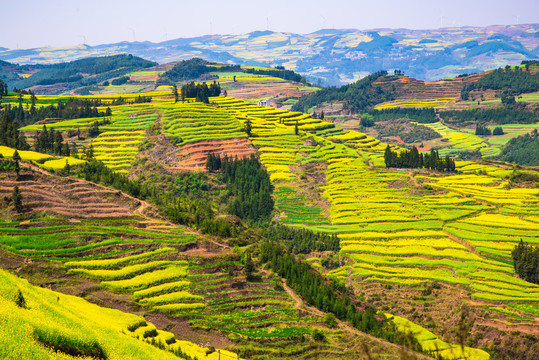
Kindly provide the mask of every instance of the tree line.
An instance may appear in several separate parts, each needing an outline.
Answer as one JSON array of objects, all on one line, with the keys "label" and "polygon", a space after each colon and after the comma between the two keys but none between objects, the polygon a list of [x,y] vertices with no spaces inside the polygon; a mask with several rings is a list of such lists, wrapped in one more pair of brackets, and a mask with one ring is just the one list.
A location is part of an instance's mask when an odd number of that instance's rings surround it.
[{"label": "tree line", "polygon": [[455,123],[468,122],[480,122],[484,123],[489,122],[493,122],[497,124],[512,124],[516,123],[527,124],[532,124],[537,122],[537,115],[529,111],[519,111],[511,109],[500,108],[496,109],[486,109],[484,110],[476,109],[457,111],[442,111],[438,114],[446,121]]},{"label": "tree line", "polygon": [[493,135],[497,136],[502,135],[504,134],[503,129],[504,128],[498,127],[494,128],[492,132],[488,127],[477,124],[476,127],[475,131],[475,135],[479,135],[488,136]]},{"label": "tree line", "polygon": [[208,153],[206,164],[206,168],[210,171],[221,171],[221,175],[224,182],[228,185],[228,189],[235,198],[229,205],[229,212],[243,219],[255,222],[259,221],[263,222],[267,221],[273,209],[274,203],[271,194],[273,190],[268,172],[254,155],[240,159],[226,156],[222,157],[213,153]]},{"label": "tree line", "polygon": [[46,125],[43,125],[43,130],[35,137],[35,141],[34,145],[35,151],[45,153],[49,153],[61,156],[70,156],[72,151],[68,142],[64,142],[64,140],[61,131],[56,131],[52,128],[49,130],[47,130]]},{"label": "tree line", "polygon": [[372,109],[367,111],[368,115],[372,116],[374,123],[378,120],[385,120],[398,119],[403,118],[413,120],[420,123],[434,123],[438,121],[435,110],[431,108],[423,108],[419,109],[411,108],[401,108],[396,108],[384,109],[380,110]]},{"label": "tree line", "polygon": [[30,148],[23,134],[18,131],[19,125],[17,121],[13,121],[9,113],[4,111],[2,114],[2,118],[0,122],[0,145],[6,146],[20,150],[29,150]]},{"label": "tree line", "polygon": [[365,312],[361,312],[351,298],[353,297],[342,283],[335,280],[328,280],[306,262],[300,260],[290,253],[284,250],[280,245],[270,241],[266,241],[261,244],[260,251],[260,258],[263,263],[267,263],[274,272],[286,279],[288,285],[296,292],[309,304],[323,311],[333,313],[337,319],[348,321],[359,330],[394,342],[396,331],[393,327],[376,317],[376,310],[371,306],[366,306]]},{"label": "tree line", "polygon": [[411,150],[396,151],[392,151],[388,144],[384,153],[385,164],[387,168],[425,168],[430,170],[445,171],[455,171],[455,161],[447,156],[444,158],[440,158],[438,151],[433,149],[428,153],[420,153],[414,145]]},{"label": "tree line", "polygon": [[510,140],[502,150],[501,160],[530,166],[539,166],[539,141],[538,130],[534,129],[530,134],[524,134]]},{"label": "tree line", "polygon": [[39,108],[35,106],[36,99],[32,96],[30,105],[23,106],[22,96],[20,96],[18,106],[5,105],[3,110],[10,114],[11,118],[23,124],[31,124],[49,118],[75,119],[79,118],[100,117],[111,116],[112,113],[110,107],[103,111],[99,111],[96,107],[104,105],[100,99],[85,99],[69,98],[66,102],[60,101],[55,105],[44,106]]},{"label": "tree line", "polygon": [[243,72],[252,74],[267,75],[274,77],[280,78],[286,80],[298,82],[305,84],[308,84],[306,78],[295,72],[291,70],[287,70],[282,66],[277,66],[273,69],[269,69],[247,68],[241,69]]},{"label": "tree line", "polygon": [[487,74],[475,82],[464,85],[461,91],[461,97],[463,100],[467,100],[469,96],[469,92],[473,90],[488,90],[486,89],[500,90],[507,95],[517,95],[523,93],[535,92],[539,90],[539,73],[532,74],[527,71],[523,71],[519,66],[512,70],[510,66],[505,66],[507,67],[497,69]]},{"label": "tree line", "polygon": [[160,78],[174,83],[175,82],[183,80],[189,80],[196,79],[205,74],[218,71],[227,72],[241,71],[240,65],[226,65],[217,67],[208,65],[213,65],[217,64],[198,58],[192,58],[192,59],[180,61],[171,69],[160,75]]},{"label": "tree line", "polygon": [[263,236],[268,239],[274,241],[278,241],[284,244],[288,252],[296,254],[306,254],[315,251],[332,251],[336,252],[340,250],[339,240],[336,234],[319,233],[308,229],[296,229],[280,224],[276,224],[270,227],[266,227],[263,232]]},{"label": "tree line", "polygon": [[195,82],[191,82],[182,86],[181,89],[181,96],[182,102],[185,101],[185,98],[194,98],[198,101],[205,103],[209,103],[209,97],[213,97],[221,95],[221,89],[220,84],[214,81],[209,87],[204,81],[202,84],[195,84]]},{"label": "tree line", "polygon": [[520,243],[513,248],[512,252],[512,256],[514,263],[515,272],[522,278],[527,281],[532,283],[539,284],[539,249],[537,246],[529,245],[525,243],[521,239]]},{"label": "tree line", "polygon": [[307,111],[307,109],[317,106],[325,102],[338,101],[344,102],[344,107],[352,112],[357,113],[364,111],[376,104],[394,99],[394,90],[389,88],[385,89],[379,85],[372,84],[380,78],[387,75],[387,71],[378,71],[354,83],[340,87],[332,87],[324,88],[316,92],[301,97],[297,103],[292,106],[292,111]]}]

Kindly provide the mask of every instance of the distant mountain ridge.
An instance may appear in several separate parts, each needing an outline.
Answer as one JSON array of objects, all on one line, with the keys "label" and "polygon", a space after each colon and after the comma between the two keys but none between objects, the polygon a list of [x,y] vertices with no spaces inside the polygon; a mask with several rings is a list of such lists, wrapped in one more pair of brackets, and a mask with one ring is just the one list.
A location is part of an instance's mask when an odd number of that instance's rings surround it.
[{"label": "distant mountain ridge", "polygon": [[180,38],[157,43],[147,42],[123,42],[94,46],[82,45],[60,48],[41,48],[17,50],[0,50],[0,59],[19,64],[43,64],[70,61],[92,56],[101,56],[127,53],[161,63],[200,57],[207,60],[247,66],[282,66],[305,75],[311,81],[320,81],[325,85],[335,85],[353,82],[370,73],[383,69],[389,70],[398,69],[415,78],[428,81],[451,77],[464,73],[478,72],[539,57],[539,23],[518,25],[475,27],[449,28],[431,30],[383,29],[364,30],[346,29],[323,29],[310,34],[298,34],[268,31],[258,31],[241,35],[208,35],[190,38]]}]

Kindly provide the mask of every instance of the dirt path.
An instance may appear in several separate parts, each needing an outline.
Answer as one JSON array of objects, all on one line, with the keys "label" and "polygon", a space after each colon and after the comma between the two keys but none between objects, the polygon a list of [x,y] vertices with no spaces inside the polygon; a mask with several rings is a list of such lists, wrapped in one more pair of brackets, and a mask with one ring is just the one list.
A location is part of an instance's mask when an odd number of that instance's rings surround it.
[{"label": "dirt path", "polygon": [[411,170],[407,172],[409,173],[408,174],[410,179],[413,183],[415,187],[419,187],[419,185],[416,178],[412,175],[413,173],[413,171]]},{"label": "dirt path", "polygon": [[481,256],[477,250],[470,244],[464,240],[459,238],[456,236],[444,230],[445,234],[452,240],[463,245],[464,246],[470,251],[475,254],[479,256]]}]

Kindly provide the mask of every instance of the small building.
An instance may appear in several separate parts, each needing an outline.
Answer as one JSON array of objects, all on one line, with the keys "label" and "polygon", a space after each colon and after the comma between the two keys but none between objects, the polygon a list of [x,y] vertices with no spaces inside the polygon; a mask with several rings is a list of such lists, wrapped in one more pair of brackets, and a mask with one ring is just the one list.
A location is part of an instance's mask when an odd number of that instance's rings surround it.
[{"label": "small building", "polygon": [[264,99],[266,100],[262,100],[258,101],[258,106],[267,106],[267,107],[271,106],[271,99]]}]

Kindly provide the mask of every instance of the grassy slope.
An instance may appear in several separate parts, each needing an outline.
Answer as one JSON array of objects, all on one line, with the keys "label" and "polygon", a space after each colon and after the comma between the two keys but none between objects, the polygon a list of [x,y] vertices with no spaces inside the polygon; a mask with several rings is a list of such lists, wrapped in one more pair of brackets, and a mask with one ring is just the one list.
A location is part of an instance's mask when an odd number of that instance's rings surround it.
[{"label": "grassy slope", "polygon": [[[178,359],[172,353],[158,349],[134,337],[134,333],[129,331],[127,327],[144,320],[137,316],[112,309],[102,308],[76,296],[71,296],[32,286],[26,280],[22,280],[3,270],[0,270],[0,344],[0,358],[65,359],[74,358],[61,351],[56,352],[52,349],[63,349],[74,354],[101,354],[108,359],[142,358],[147,359]],[[17,306],[15,299],[19,290],[25,299],[25,307]]]}]

